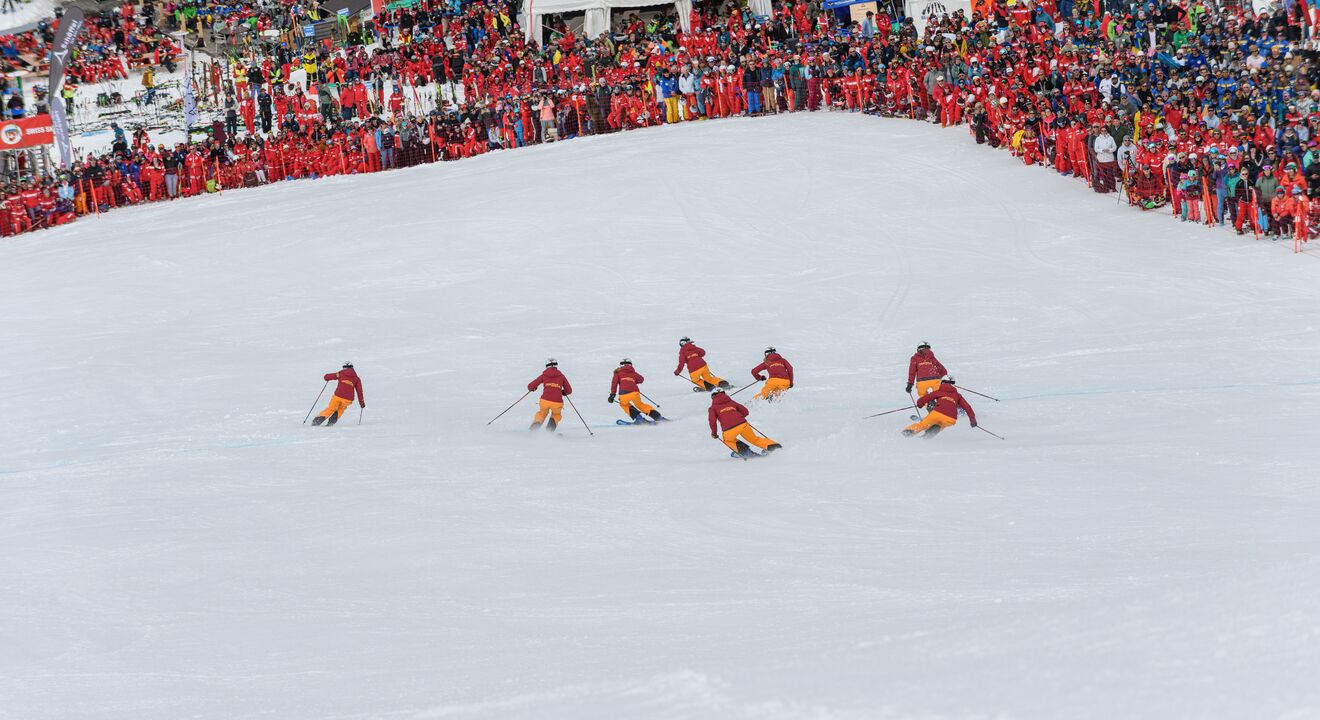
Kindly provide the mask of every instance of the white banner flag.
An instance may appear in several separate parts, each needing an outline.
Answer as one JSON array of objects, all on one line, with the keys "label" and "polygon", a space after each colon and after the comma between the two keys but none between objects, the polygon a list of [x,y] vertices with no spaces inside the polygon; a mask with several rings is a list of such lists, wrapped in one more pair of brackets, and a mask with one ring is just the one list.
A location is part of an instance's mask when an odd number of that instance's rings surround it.
[{"label": "white banner flag", "polygon": [[185,140],[189,139],[192,126],[198,121],[197,105],[193,79],[193,72],[191,54],[184,46],[182,34],[179,39],[184,54],[184,74],[183,103]]}]

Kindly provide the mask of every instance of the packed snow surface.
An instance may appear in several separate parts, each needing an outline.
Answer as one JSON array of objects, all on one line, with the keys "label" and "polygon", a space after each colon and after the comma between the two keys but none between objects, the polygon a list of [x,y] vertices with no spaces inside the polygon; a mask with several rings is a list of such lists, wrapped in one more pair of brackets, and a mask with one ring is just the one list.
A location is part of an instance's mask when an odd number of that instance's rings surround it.
[{"label": "packed snow surface", "polygon": [[[1320,263],[1313,255],[1116,206],[1113,198],[971,143],[964,131],[866,117],[817,114],[651,129],[369,177],[301,182],[126,210],[0,244],[5,403],[0,462],[0,717],[22,719],[712,718],[1320,718],[1320,366]],[[714,371],[742,386],[769,343],[796,364],[798,385],[781,404],[752,404],[752,423],[787,448],[769,459],[740,463],[708,436],[705,398],[672,374],[682,334],[705,346]],[[969,398],[993,437],[962,423],[932,440],[901,438],[906,412],[864,421],[861,416],[903,406],[907,356],[926,339],[965,386],[1002,399]],[[560,436],[528,433],[531,398],[489,427],[485,422],[521,395],[548,356],[557,357],[594,438],[569,411]],[[619,427],[606,399],[611,369],[625,356],[648,378],[643,388],[676,422],[653,428]],[[349,359],[363,376],[368,408],[329,430],[300,424],[328,373]]]}]

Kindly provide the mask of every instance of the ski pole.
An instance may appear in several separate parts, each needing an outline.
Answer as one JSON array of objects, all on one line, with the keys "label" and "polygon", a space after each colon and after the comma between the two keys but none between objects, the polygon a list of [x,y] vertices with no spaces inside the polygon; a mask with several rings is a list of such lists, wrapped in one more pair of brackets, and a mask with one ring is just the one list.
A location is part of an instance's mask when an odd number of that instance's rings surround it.
[{"label": "ski pole", "polygon": [[910,390],[908,393],[910,398],[912,400],[914,411],[915,409],[919,420],[921,416],[920,408],[916,400],[915,395],[914,397]]},{"label": "ski pole", "polygon": [[501,417],[510,410],[517,405],[533,391],[530,390],[490,421],[486,424],[488,426]]},{"label": "ski pole", "polygon": [[571,399],[568,395],[564,395],[564,398],[568,401],[574,412],[577,415],[584,426],[584,428],[588,430],[589,435],[595,436],[589,427]]},{"label": "ski pole", "polygon": [[694,381],[689,377],[685,375],[677,375],[687,381],[694,386],[703,390],[707,390],[703,385],[698,383]]},{"label": "ski pole", "polygon": [[956,387],[960,388],[959,389],[997,402],[1000,401],[999,399],[970,389],[960,385]]},{"label": "ski pole", "polygon": [[875,414],[866,416],[861,419],[867,419],[882,416],[899,412],[908,410],[907,406],[904,407],[900,408]]},{"label": "ski pole", "polygon": [[979,425],[976,425],[977,429],[981,430],[1001,440],[1005,440],[1004,437],[990,431]]},{"label": "ski pole", "polygon": [[734,396],[750,387],[760,381],[754,381],[731,393],[729,393],[730,397]]},{"label": "ski pole", "polygon": [[[721,439],[716,435],[712,435],[712,439],[718,442],[727,449],[730,447]],[[748,458],[745,457],[741,457],[744,461]],[[733,452],[737,452],[734,449]]]},{"label": "ski pole", "polygon": [[651,399],[639,390],[639,394],[656,408],[662,407],[657,403]]},{"label": "ski pole", "polygon": [[307,421],[317,405],[319,404],[319,400],[328,385],[329,381],[326,381],[322,389],[319,393],[313,405],[309,411],[302,424],[306,424]]},{"label": "ski pole", "polygon": [[364,406],[360,406],[359,416],[359,420],[357,424],[360,426],[362,423],[362,418],[364,411]]}]

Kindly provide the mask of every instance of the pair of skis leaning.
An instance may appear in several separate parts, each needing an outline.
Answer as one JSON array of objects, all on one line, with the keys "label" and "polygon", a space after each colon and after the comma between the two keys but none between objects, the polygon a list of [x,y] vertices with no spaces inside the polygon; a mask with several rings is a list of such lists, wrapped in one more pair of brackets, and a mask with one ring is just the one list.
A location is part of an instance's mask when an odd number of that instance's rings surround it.
[{"label": "pair of skis leaning", "polygon": [[747,460],[755,458],[762,458],[767,456],[783,446],[776,444],[771,445],[766,451],[758,452],[739,439],[736,443],[738,450],[730,453],[730,456],[735,459]]},{"label": "pair of skis leaning", "polygon": [[694,383],[693,392],[711,392],[717,388],[727,389],[731,387],[730,383],[726,380],[722,380],[718,385],[712,385],[708,383],[704,383],[703,385],[697,385],[694,381],[688,380]]},{"label": "pair of skis leaning", "polygon": [[652,418],[644,415],[640,415],[630,421],[621,419],[617,419],[616,424],[622,426],[651,426],[656,425],[662,422],[668,422],[672,420],[663,416],[656,418]]}]

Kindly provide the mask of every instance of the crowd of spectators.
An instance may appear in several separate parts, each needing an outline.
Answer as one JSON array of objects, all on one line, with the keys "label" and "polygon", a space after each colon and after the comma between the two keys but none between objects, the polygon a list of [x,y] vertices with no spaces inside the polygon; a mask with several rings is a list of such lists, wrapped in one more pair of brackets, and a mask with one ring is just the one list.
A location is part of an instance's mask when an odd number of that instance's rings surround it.
[{"label": "crowd of spectators", "polygon": [[[344,44],[263,45],[243,62],[212,64],[221,112],[203,139],[165,148],[142,130],[129,134],[118,128],[112,152],[80,159],[70,170],[11,189],[0,212],[0,232],[10,234],[128,205],[280,181],[378,171],[659,124],[789,112],[844,111],[966,126],[976,142],[1009,150],[1027,164],[1045,165],[1086,182],[1098,192],[1122,190],[1133,205],[1148,210],[1171,204],[1176,217],[1279,237],[1310,237],[1310,203],[1320,191],[1320,96],[1308,5],[1286,0],[1266,11],[1194,0],[990,1],[987,11],[933,17],[920,35],[913,22],[890,9],[852,23],[814,0],[776,1],[771,17],[753,17],[737,2],[697,2],[688,33],[666,12],[618,15],[613,32],[594,38],[578,37],[563,20],[550,20],[545,44],[524,42],[513,1],[481,0],[460,5],[423,0],[377,18],[376,31],[355,33]],[[231,22],[254,30],[295,20],[309,9],[299,2],[232,3],[192,0],[159,6],[153,16],[184,27]],[[107,49],[123,48],[115,29],[154,27],[147,7],[128,8],[98,26]]]}]

